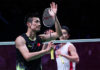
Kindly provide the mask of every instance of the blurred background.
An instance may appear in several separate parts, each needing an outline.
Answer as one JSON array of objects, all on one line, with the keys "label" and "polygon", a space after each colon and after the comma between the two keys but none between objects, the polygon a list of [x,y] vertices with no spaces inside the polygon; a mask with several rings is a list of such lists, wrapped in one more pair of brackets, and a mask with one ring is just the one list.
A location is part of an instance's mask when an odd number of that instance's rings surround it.
[{"label": "blurred background", "polygon": [[[0,41],[14,41],[18,35],[22,34],[22,33],[26,32],[25,24],[24,23],[24,19],[25,15],[29,12],[39,12],[41,17],[42,17],[42,16],[44,9],[50,6],[49,4],[53,1],[57,3],[58,5],[58,11],[57,15],[61,25],[65,25],[69,27],[71,32],[71,36],[70,39],[82,39],[86,38],[84,39],[91,38],[98,38],[100,37],[100,33],[99,29],[100,31],[99,22],[100,24],[99,18],[100,20],[99,14],[100,10],[99,12],[99,2],[96,1],[98,0],[4,0],[0,1]],[[47,28],[44,26],[43,25],[42,20],[41,22],[42,26],[40,34],[41,33]]]}]

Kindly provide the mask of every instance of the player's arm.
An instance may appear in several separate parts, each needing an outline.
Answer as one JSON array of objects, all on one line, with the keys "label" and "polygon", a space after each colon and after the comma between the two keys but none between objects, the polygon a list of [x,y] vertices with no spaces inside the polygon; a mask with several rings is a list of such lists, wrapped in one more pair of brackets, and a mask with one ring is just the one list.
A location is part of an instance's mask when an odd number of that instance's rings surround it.
[{"label": "player's arm", "polygon": [[55,22],[55,30],[57,31],[50,34],[43,34],[39,35],[42,39],[42,40],[46,41],[50,40],[54,40],[60,37],[61,35],[62,37],[62,33],[60,24],[56,16],[57,10],[57,4],[56,4],[53,2],[50,4],[51,10],[49,10],[49,14],[54,18]]},{"label": "player's arm", "polygon": [[70,45],[70,47],[68,49],[70,54],[68,55],[63,54],[59,51],[57,51],[57,54],[62,56],[70,60],[70,61],[77,62],[78,64],[79,60],[79,57],[76,51],[76,47],[75,49],[74,45]]},{"label": "player's arm", "polygon": [[70,47],[68,48],[70,55],[63,55],[62,53],[62,57],[63,56],[70,60],[71,61],[75,62],[79,62],[79,57],[77,53],[76,49],[74,45],[70,45]]},{"label": "player's arm", "polygon": [[52,16],[55,21],[55,27],[57,35],[55,33],[56,37],[58,36],[59,38],[62,34],[61,28],[60,24],[56,15],[57,13],[57,9],[58,7],[56,3],[54,2],[53,1],[50,5],[51,10],[49,10],[49,14]]},{"label": "player's arm", "polygon": [[40,57],[51,49],[48,47],[47,49],[36,52],[29,52],[28,48],[26,46],[25,41],[23,37],[20,36],[16,38],[18,39],[15,40],[17,50],[18,49],[19,50],[26,61],[30,61],[36,59]]}]

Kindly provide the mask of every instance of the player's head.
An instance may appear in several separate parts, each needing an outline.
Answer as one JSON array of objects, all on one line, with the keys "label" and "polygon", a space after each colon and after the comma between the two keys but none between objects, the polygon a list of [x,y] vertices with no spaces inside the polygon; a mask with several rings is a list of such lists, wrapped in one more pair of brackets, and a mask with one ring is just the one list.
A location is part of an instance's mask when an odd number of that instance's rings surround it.
[{"label": "player's head", "polygon": [[52,29],[48,29],[44,31],[44,34],[49,34],[54,32]]},{"label": "player's head", "polygon": [[60,38],[60,40],[64,40],[68,39],[70,35],[69,36],[69,31],[70,31],[68,27],[67,26],[63,26],[61,27],[62,31],[62,35],[63,34]]},{"label": "player's head", "polygon": [[40,27],[41,27],[39,15],[38,13],[29,13],[25,18],[25,24],[27,25],[28,29],[32,30],[33,31],[37,31],[35,32],[40,31]]}]

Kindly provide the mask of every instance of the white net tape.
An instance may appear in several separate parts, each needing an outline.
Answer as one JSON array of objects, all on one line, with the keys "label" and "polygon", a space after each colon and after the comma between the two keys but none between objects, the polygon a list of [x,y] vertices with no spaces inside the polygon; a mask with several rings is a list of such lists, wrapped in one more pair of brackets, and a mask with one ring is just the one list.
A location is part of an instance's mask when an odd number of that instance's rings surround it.
[{"label": "white net tape", "polygon": [[[70,42],[74,43],[87,42],[100,42],[100,38],[96,38],[94,39],[79,39],[67,40],[52,40],[53,43],[63,43]],[[15,45],[15,42],[13,41],[11,42],[0,42],[0,45]],[[44,42],[46,44],[49,42]]]},{"label": "white net tape", "polygon": [[[100,38],[96,38],[98,39],[79,39],[67,40],[54,40],[51,42],[56,43],[63,43],[70,42],[74,43],[85,42],[100,42]],[[44,42],[45,44],[49,42]]]}]

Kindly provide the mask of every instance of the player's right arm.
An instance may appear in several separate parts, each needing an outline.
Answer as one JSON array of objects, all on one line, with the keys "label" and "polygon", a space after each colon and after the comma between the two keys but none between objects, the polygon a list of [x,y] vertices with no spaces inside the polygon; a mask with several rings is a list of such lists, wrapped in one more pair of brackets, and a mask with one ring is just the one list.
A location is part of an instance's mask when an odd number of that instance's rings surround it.
[{"label": "player's right arm", "polygon": [[40,57],[44,54],[46,53],[51,49],[49,45],[45,50],[41,50],[37,52],[29,52],[28,48],[26,46],[26,42],[24,38],[20,36],[18,37],[17,37],[15,41],[16,45],[16,47],[20,52],[26,61],[30,61],[36,59]]}]

